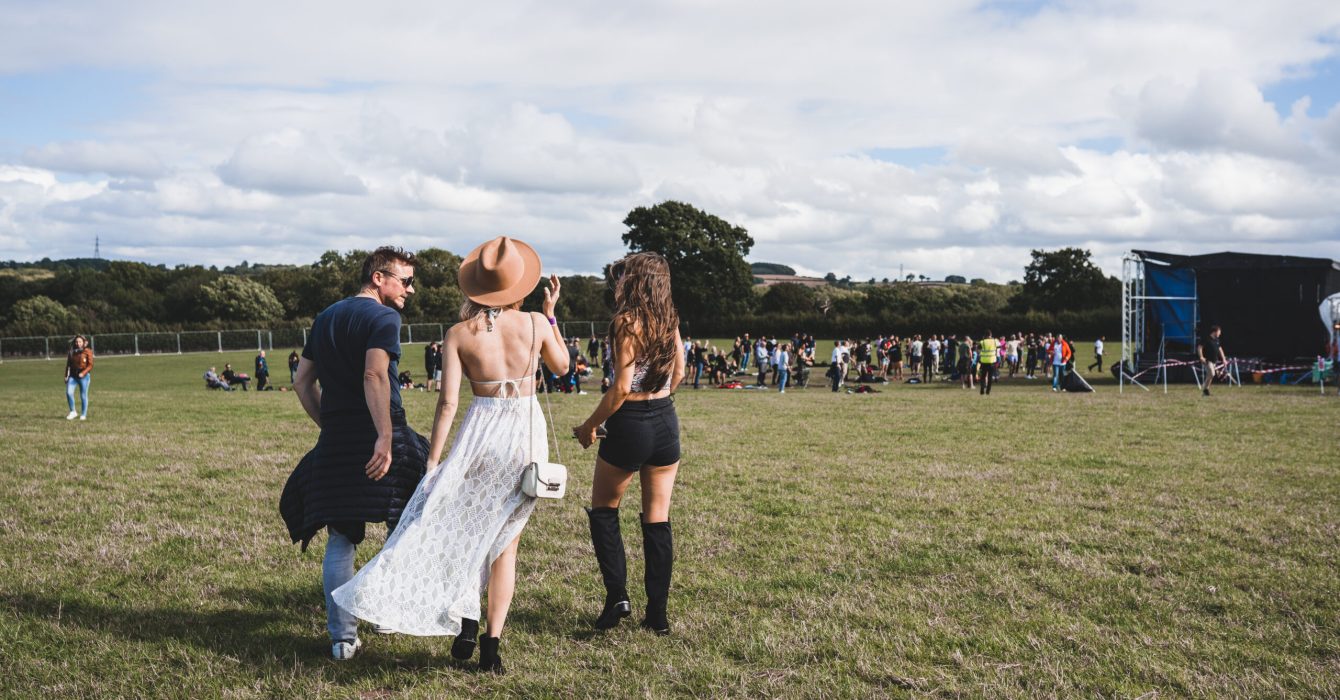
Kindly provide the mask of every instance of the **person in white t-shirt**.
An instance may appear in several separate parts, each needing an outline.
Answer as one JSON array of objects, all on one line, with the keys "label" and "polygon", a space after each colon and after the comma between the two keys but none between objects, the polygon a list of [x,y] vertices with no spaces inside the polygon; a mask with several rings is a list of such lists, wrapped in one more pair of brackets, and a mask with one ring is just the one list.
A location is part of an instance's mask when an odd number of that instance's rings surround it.
[{"label": "person in white t-shirt", "polygon": [[847,370],[846,366],[847,358],[847,354],[845,346],[845,341],[837,341],[831,354],[830,361],[831,389],[833,392],[837,392],[841,386]]},{"label": "person in white t-shirt", "polygon": [[1088,366],[1088,370],[1092,370],[1096,367],[1100,375],[1103,371],[1103,362],[1104,342],[1105,336],[1100,336],[1094,343],[1095,362]]},{"label": "person in white t-shirt", "polygon": [[779,388],[779,393],[785,393],[789,377],[790,349],[790,344],[784,343],[778,346],[773,358],[773,366],[776,368],[777,384]]}]

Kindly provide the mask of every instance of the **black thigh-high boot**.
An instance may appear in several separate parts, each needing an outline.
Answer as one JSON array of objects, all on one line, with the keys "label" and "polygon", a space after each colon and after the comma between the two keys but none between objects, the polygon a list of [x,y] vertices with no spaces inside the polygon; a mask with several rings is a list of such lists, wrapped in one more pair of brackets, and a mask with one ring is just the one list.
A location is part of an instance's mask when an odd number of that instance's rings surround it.
[{"label": "black thigh-high boot", "polygon": [[667,603],[673,564],[673,548],[671,524],[668,522],[642,523],[643,541],[645,560],[645,589],[647,597],[646,616],[640,625],[660,635],[668,635],[670,631],[667,615]]},{"label": "black thigh-high boot", "polygon": [[631,610],[626,589],[626,557],[620,528],[617,508],[600,507],[586,509],[589,518],[592,543],[606,591],[605,607],[594,623],[596,629],[604,630],[616,626],[622,618],[630,615]]}]

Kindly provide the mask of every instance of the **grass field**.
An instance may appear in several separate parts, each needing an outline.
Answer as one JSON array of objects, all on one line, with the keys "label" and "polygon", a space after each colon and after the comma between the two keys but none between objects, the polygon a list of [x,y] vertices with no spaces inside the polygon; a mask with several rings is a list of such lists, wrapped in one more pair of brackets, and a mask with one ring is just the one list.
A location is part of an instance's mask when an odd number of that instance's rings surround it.
[{"label": "grass field", "polygon": [[[6,458],[0,500],[0,692],[5,697],[712,697],[1334,697],[1340,694],[1340,398],[1293,386],[1224,388],[1204,400],[1189,386],[1119,395],[1109,378],[1092,394],[1052,394],[1042,382],[1003,381],[989,398],[945,384],[890,387],[875,396],[808,391],[679,391],[685,456],[673,512],[677,552],[669,639],[627,625],[603,635],[589,628],[602,597],[582,509],[594,458],[565,438],[562,455],[574,482],[566,501],[541,504],[522,541],[517,595],[502,646],[509,676],[477,675],[448,657],[449,640],[365,634],[366,653],[346,665],[329,662],[320,585],[321,536],[305,555],[288,542],[276,505],[285,477],[317,436],[292,393],[205,392],[199,377],[208,364],[250,367],[251,352],[211,355],[101,359],[93,376],[91,420],[66,422],[60,361],[0,363],[0,445]],[[634,499],[623,512],[635,609],[640,609],[641,552]],[[556,397],[559,433],[583,419],[599,396]],[[435,396],[411,391],[405,397],[411,425],[427,432]],[[375,527],[360,560],[373,554],[382,530]],[[406,365],[420,370],[421,347],[414,347]]]}]

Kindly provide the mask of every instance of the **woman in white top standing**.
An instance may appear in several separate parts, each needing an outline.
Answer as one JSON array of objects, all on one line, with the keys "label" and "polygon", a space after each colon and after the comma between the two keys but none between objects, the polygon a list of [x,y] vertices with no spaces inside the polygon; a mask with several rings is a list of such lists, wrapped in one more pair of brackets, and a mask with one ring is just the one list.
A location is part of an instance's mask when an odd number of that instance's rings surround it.
[{"label": "woman in white top standing", "polygon": [[[522,300],[535,288],[541,276],[539,255],[523,242],[499,236],[475,249],[461,262],[459,284],[466,297],[459,322],[446,333],[442,348],[443,383],[431,434],[427,473],[405,508],[401,520],[381,552],[332,596],[339,606],[357,616],[402,633],[417,635],[456,635],[451,654],[465,660],[473,654],[479,618],[481,586],[487,585],[486,635],[479,638],[479,668],[502,673],[499,640],[514,591],[516,554],[520,535],[536,503],[521,492],[520,480],[526,463],[548,461],[547,425],[535,399],[536,349],[550,369],[561,375],[567,371],[568,353],[553,313],[559,296],[559,280],[551,275],[545,294],[543,315],[519,311]],[[462,378],[469,382],[474,396],[446,459],[439,463],[457,407]]]},{"label": "woman in white top standing", "polygon": [[589,517],[592,542],[606,591],[605,606],[593,626],[608,630],[632,612],[626,588],[626,560],[619,522],[619,505],[634,474],[640,477],[642,507],[641,522],[645,560],[646,613],[641,626],[661,635],[669,634],[667,605],[673,559],[672,533],[669,518],[670,499],[680,461],[679,423],[671,394],[685,377],[685,358],[678,328],[679,318],[672,301],[669,266],[662,256],[642,251],[628,256],[610,266],[609,278],[614,290],[614,311],[611,326],[614,372],[614,381],[590,417],[572,431],[585,449],[594,443],[602,422],[607,430],[596,460]]}]

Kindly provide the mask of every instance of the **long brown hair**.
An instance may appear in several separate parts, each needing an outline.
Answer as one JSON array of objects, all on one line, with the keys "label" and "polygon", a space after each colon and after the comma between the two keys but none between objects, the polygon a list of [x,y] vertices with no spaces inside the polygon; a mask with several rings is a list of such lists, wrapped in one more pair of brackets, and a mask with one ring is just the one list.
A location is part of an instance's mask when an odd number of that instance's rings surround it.
[{"label": "long brown hair", "polygon": [[614,299],[614,309],[611,331],[617,346],[618,337],[627,336],[632,345],[636,361],[646,366],[643,387],[660,387],[666,383],[674,364],[677,350],[675,339],[679,324],[679,317],[672,300],[669,268],[665,258],[656,253],[641,252],[629,255],[611,265],[609,273]]}]

